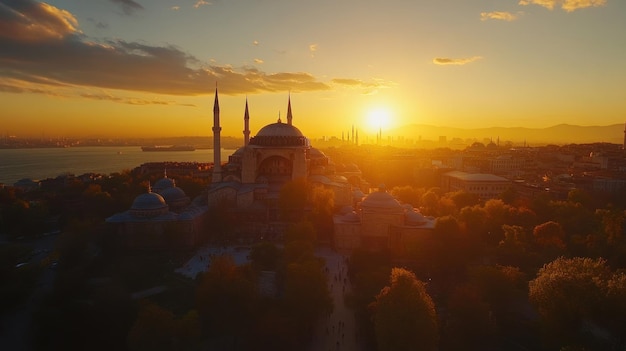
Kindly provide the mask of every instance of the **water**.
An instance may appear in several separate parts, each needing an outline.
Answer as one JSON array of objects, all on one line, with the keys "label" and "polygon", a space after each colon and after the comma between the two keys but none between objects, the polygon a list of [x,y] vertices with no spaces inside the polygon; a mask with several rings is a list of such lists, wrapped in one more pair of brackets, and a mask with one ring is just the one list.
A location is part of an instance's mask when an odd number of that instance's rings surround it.
[{"label": "water", "polygon": [[[209,163],[213,161],[213,149],[199,149],[195,151],[183,152],[170,151],[150,152],[143,152],[139,146],[107,147],[97,147],[46,148],[36,149],[0,149],[0,182],[10,186],[21,179],[26,178],[37,180],[56,177],[61,174],[68,172],[77,175],[88,173],[108,174],[134,168],[148,162],[198,162]],[[228,160],[228,156],[232,154],[234,150],[222,149],[221,154],[222,161]]]}]

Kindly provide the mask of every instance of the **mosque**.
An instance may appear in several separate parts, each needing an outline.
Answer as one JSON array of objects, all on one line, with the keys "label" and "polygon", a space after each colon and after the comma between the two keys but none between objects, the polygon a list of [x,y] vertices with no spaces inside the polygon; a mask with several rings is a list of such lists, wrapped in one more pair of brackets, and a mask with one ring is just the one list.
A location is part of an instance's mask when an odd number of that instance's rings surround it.
[{"label": "mosque", "polygon": [[[346,172],[335,172],[335,166],[323,152],[311,146],[309,139],[294,125],[290,97],[287,108],[286,123],[279,117],[277,121],[261,128],[255,136],[250,137],[250,117],[247,99],[244,114],[244,145],[233,153],[226,164],[222,165],[219,152],[214,153],[214,165],[211,185],[208,190],[207,201],[209,208],[224,206],[230,208],[238,219],[238,234],[246,233],[256,236],[266,233],[281,232],[284,228],[281,218],[278,203],[281,188],[290,181],[305,180],[310,187],[317,186],[332,190],[336,208],[352,204],[353,187],[349,179],[354,183],[362,183],[361,172],[355,167],[344,167]],[[214,150],[220,150],[220,112],[217,88],[215,93],[213,130]]]},{"label": "mosque", "polygon": [[[261,128],[255,136],[250,137],[250,117],[247,98],[244,115],[244,145],[235,151],[223,165],[219,151],[214,153],[214,164],[212,172],[212,181],[205,195],[191,201],[167,174],[146,193],[138,195],[129,210],[107,218],[106,222],[115,228],[113,236],[119,245],[128,248],[190,248],[199,243],[210,225],[209,220],[211,214],[221,210],[233,216],[236,224],[229,234],[237,238],[254,240],[273,235],[280,236],[286,225],[279,207],[280,190],[287,183],[297,180],[305,180],[308,188],[320,187],[333,192],[335,209],[340,209],[334,217],[333,245],[338,249],[349,251],[358,248],[373,250],[387,249],[400,253],[425,230],[433,230],[434,219],[425,217],[410,206],[401,204],[382,187],[366,196],[361,190],[369,191],[369,185],[361,177],[361,172],[356,165],[342,165],[338,167],[321,151],[311,146],[309,139],[293,124],[291,101],[289,96],[285,123],[280,119]],[[221,131],[218,92],[216,88],[213,112],[213,150],[221,150]]]},{"label": "mosque", "polygon": [[181,249],[191,248],[198,243],[207,224],[208,208],[200,198],[191,200],[182,189],[176,186],[175,180],[167,177],[168,172],[164,171],[164,177],[148,188],[148,192],[138,195],[134,200],[130,209],[124,212],[115,214],[104,221],[110,228],[108,242],[115,247],[126,249],[160,249],[164,248]]}]

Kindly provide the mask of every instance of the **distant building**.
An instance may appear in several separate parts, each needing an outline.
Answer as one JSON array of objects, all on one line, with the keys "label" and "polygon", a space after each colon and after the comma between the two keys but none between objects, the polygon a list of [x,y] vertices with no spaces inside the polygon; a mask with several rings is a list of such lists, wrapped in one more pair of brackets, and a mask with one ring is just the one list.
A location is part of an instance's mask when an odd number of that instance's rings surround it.
[{"label": "distant building", "polygon": [[403,256],[411,245],[418,241],[427,233],[433,230],[435,221],[433,218],[425,217],[410,205],[402,205],[390,194],[383,188],[369,194],[357,203],[357,209],[346,208],[341,214],[334,216],[334,247],[339,250],[353,250],[359,248],[372,251],[388,250],[396,256]]},{"label": "distant building", "polygon": [[441,187],[444,192],[466,191],[466,192],[478,195],[480,199],[486,200],[495,198],[506,190],[511,186],[511,182],[505,178],[491,174],[479,173],[469,173],[458,171],[451,171],[442,175],[442,182]]},{"label": "distant building", "polygon": [[108,242],[121,249],[186,249],[198,244],[201,239],[201,235],[205,228],[208,214],[208,207],[202,203],[202,198],[192,202],[182,189],[176,187],[174,180],[169,178],[165,177],[156,182],[154,186],[145,193],[138,195],[134,200],[129,210],[113,215],[105,220],[108,227]]}]

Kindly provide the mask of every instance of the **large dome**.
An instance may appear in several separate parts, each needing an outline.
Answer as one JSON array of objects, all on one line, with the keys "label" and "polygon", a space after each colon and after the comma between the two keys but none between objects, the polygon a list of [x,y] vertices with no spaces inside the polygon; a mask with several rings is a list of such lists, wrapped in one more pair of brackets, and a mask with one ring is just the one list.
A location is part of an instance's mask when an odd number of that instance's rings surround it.
[{"label": "large dome", "polygon": [[256,136],[269,137],[285,136],[290,137],[302,137],[304,136],[299,129],[292,125],[284,123],[279,122],[267,125],[260,129]]},{"label": "large dome", "polygon": [[310,147],[308,139],[302,134],[300,130],[292,125],[283,123],[279,121],[279,122],[267,125],[260,130],[255,137],[250,140],[250,145],[270,147]]}]

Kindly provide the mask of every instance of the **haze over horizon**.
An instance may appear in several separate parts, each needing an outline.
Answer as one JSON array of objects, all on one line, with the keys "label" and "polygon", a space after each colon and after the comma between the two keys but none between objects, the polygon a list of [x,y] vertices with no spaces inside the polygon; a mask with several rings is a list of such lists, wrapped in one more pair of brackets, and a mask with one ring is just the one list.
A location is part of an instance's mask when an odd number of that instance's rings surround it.
[{"label": "haze over horizon", "polygon": [[245,100],[249,102],[251,133],[285,115],[290,95],[295,123],[308,137],[337,136],[355,126],[362,137],[412,124],[472,129],[498,127],[544,128],[562,124],[597,126],[623,124],[626,119],[626,105],[621,86],[626,79],[626,20],[626,2],[614,0],[519,0],[486,2],[477,0],[364,2],[355,0],[310,2],[297,1],[103,0],[84,2],[69,1],[0,0],[0,102],[3,106],[1,134],[65,136],[103,135],[113,137],[201,136],[210,134],[215,84],[220,92],[222,136],[241,136]]}]

